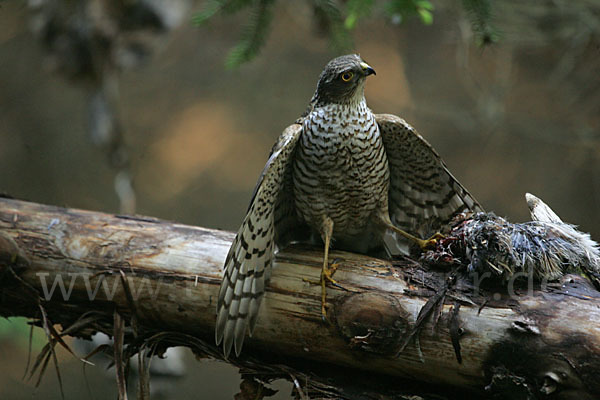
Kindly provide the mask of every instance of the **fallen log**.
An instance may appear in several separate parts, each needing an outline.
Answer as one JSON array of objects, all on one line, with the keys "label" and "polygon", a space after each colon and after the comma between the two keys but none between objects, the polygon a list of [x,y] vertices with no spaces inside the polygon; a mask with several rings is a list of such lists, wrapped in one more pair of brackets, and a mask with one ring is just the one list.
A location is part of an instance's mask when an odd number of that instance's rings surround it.
[{"label": "fallen log", "polygon": [[[330,322],[323,322],[320,313],[320,288],[309,281],[318,281],[322,257],[321,250],[297,245],[279,252],[253,337],[248,339],[241,358],[229,360],[250,373],[274,376],[284,375],[296,382],[296,396],[301,397],[312,391],[321,397],[356,398],[386,394],[390,398],[402,398],[407,392],[450,396],[454,393],[468,393],[473,398],[565,398],[592,399],[600,396],[600,295],[584,278],[567,274],[560,283],[512,282],[502,286],[485,283],[483,277],[467,279],[446,267],[432,268],[409,259],[389,261],[334,250],[330,255],[340,263],[335,277],[346,289],[328,288]],[[0,316],[27,316],[43,327],[44,321],[62,325],[62,334],[46,326],[50,339],[58,342],[63,334],[85,337],[98,330],[115,336],[117,321],[121,321],[119,334],[134,353],[152,342],[154,350],[174,344],[188,346],[201,355],[219,358],[219,351],[214,345],[215,303],[225,256],[233,237],[232,233],[178,224],[147,217],[114,215],[49,206],[0,197]]]}]

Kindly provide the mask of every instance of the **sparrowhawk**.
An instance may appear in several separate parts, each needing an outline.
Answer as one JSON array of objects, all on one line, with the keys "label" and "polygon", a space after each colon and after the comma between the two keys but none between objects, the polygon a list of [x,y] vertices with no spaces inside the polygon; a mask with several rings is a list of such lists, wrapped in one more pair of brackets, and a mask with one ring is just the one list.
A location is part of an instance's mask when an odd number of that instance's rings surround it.
[{"label": "sparrowhawk", "polygon": [[[322,315],[325,316],[325,284],[332,281],[332,269],[328,267],[328,254],[330,245],[343,250],[363,253],[382,248],[393,254],[406,245],[406,239],[417,242],[423,249],[430,241],[421,239],[440,229],[457,213],[465,211],[481,211],[481,207],[460,183],[454,178],[433,148],[403,119],[389,114],[374,115],[367,106],[364,94],[366,77],[375,73],[374,69],[355,54],[337,57],[328,63],[320,76],[316,91],[304,116],[285,129],[274,146],[256,185],[248,211],[227,255],[217,305],[216,342],[223,345],[224,355],[228,356],[234,344],[236,355],[240,353],[246,332],[252,333],[276,249],[294,241],[318,241],[324,244],[324,256],[321,276],[322,296]],[[383,241],[387,234],[395,239]]]}]

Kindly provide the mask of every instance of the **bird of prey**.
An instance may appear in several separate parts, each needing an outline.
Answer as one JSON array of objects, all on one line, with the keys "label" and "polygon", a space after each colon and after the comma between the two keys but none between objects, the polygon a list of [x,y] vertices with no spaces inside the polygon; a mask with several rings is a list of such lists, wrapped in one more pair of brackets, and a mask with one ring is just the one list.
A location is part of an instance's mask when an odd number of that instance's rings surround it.
[{"label": "bird of prey", "polygon": [[[335,269],[328,264],[329,247],[362,253],[384,248],[391,254],[398,254],[408,241],[415,242],[423,249],[436,239],[423,239],[436,232],[458,213],[466,211],[481,211],[479,204],[452,175],[434,149],[403,119],[389,114],[373,114],[367,106],[364,94],[365,78],[376,73],[358,54],[337,57],[326,65],[318,80],[316,91],[304,116],[285,129],[274,146],[258,181],[247,213],[227,255],[217,304],[216,345],[222,344],[226,358],[234,345],[236,356],[240,353],[246,332],[252,334],[276,249],[295,241],[319,242],[325,247],[321,276],[322,306],[321,313],[325,318],[326,282],[336,283],[331,276]],[[384,240],[388,235],[396,240]]]}]

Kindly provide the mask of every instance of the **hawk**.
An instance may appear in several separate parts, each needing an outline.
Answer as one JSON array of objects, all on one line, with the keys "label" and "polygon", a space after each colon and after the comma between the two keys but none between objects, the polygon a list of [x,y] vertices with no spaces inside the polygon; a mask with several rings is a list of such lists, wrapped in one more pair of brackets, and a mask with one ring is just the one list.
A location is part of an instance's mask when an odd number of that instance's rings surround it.
[{"label": "hawk", "polygon": [[[382,248],[395,255],[406,248],[407,239],[423,248],[435,241],[422,239],[437,231],[458,213],[466,211],[482,211],[480,205],[452,175],[434,149],[404,119],[388,114],[373,114],[367,106],[364,94],[365,78],[376,73],[358,54],[337,57],[326,65],[320,76],[315,93],[304,116],[285,129],[274,146],[256,185],[247,213],[227,255],[217,305],[216,340],[227,358],[234,344],[236,356],[240,354],[246,332],[252,333],[276,249],[295,241],[320,242],[325,248],[320,282],[322,291],[322,316],[326,316],[325,301],[327,282],[335,283],[332,277],[335,268],[328,265],[329,246],[349,251],[364,253]],[[396,240],[383,240],[389,235]]]}]

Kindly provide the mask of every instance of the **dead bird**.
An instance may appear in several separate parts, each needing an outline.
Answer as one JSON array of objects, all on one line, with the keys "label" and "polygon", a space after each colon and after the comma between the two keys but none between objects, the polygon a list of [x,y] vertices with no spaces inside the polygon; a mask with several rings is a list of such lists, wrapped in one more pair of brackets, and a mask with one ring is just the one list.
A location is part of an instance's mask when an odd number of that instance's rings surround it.
[{"label": "dead bird", "polygon": [[436,249],[424,255],[424,260],[432,263],[459,264],[465,266],[467,272],[482,274],[489,271],[493,276],[506,280],[518,274],[532,277],[536,280],[557,280],[565,274],[571,273],[587,276],[600,291],[600,251],[598,243],[591,239],[590,234],[579,231],[574,225],[562,221],[555,212],[540,199],[527,192],[526,199],[530,212],[532,221],[521,223],[512,223],[492,213],[463,214],[456,222],[449,235],[438,242]]}]

